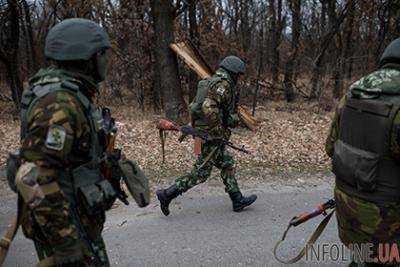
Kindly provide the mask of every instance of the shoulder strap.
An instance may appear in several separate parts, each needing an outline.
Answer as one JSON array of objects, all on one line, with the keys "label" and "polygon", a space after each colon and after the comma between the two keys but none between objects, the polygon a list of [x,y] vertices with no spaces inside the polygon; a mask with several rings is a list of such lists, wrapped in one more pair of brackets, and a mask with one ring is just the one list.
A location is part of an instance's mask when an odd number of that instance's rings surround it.
[{"label": "shoulder strap", "polygon": [[303,258],[306,254],[307,250],[314,244],[323,232],[324,231],[332,216],[335,210],[333,210],[323,219],[316,229],[312,234],[306,244],[296,256],[287,260],[281,258],[277,256],[277,251],[282,242],[284,241],[289,230],[292,226],[293,225],[289,224],[282,237],[276,244],[273,251],[275,259],[279,262],[283,264],[292,264],[297,262]]}]

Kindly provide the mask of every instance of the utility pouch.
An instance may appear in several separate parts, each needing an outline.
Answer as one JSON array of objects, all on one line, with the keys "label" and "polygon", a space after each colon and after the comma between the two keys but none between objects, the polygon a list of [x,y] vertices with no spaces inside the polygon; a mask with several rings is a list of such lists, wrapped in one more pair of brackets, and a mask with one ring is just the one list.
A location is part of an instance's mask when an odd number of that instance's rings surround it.
[{"label": "utility pouch", "polygon": [[80,201],[82,201],[84,207],[88,214],[95,215],[110,209],[115,201],[116,199],[116,193],[109,182],[103,178],[103,177],[99,169],[92,169],[84,165],[73,170],[72,175],[74,179],[77,190],[77,194]]},{"label": "utility pouch", "polygon": [[136,162],[129,160],[121,160],[119,163],[120,168],[122,173],[122,177],[130,193],[138,205],[139,207],[143,207],[147,206],[150,202],[150,192],[148,179],[140,168]]},{"label": "utility pouch", "polygon": [[379,170],[378,164],[380,157],[378,154],[356,148],[347,144],[340,140],[337,140],[334,146],[333,165],[333,172],[337,178],[353,187],[357,188],[358,191],[365,192],[372,192],[376,189]]},{"label": "utility pouch", "polygon": [[18,170],[21,165],[20,151],[18,149],[17,151],[10,153],[7,159],[6,166],[6,174],[8,183],[12,191],[17,192],[16,184],[15,183],[16,175]]}]

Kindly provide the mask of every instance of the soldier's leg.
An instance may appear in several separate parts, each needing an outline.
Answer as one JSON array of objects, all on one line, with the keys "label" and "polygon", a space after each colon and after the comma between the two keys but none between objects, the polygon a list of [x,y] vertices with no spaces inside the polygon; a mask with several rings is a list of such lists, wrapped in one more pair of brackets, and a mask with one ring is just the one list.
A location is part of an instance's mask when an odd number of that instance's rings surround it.
[{"label": "soldier's leg", "polygon": [[176,179],[175,183],[178,189],[185,192],[198,184],[206,181],[210,177],[213,166],[213,157],[206,162],[205,162],[212,151],[213,153],[213,146],[206,146],[202,149],[202,153],[199,156],[190,172]]},{"label": "soldier's leg", "polygon": [[107,253],[105,244],[103,239],[101,235],[100,235],[95,239],[93,241],[93,247],[95,248],[97,256],[98,259],[100,260],[103,267],[107,267],[110,266],[109,259]]},{"label": "soldier's leg", "polygon": [[105,212],[101,212],[95,215],[89,215],[85,213],[81,212],[81,221],[83,226],[86,230],[86,232],[90,240],[91,244],[92,250],[88,250],[88,247],[84,253],[86,259],[95,258],[97,263],[98,260],[101,267],[106,267],[110,266],[109,259],[107,254],[106,247],[104,241],[102,237],[102,232],[104,227],[105,219]]},{"label": "soldier's leg", "polygon": [[202,152],[199,156],[192,170],[188,173],[176,179],[175,183],[171,186],[165,189],[159,190],[156,193],[158,198],[160,202],[160,207],[164,215],[168,216],[170,212],[169,209],[169,205],[172,200],[184,192],[185,192],[196,185],[205,181],[208,179],[211,173],[213,165],[213,157],[208,160],[208,156],[212,153],[214,146],[206,144],[204,144],[202,148]]},{"label": "soldier's leg", "polygon": [[219,150],[217,156],[216,154],[215,166],[221,169],[221,177],[223,182],[225,186],[225,190],[229,195],[232,201],[233,209],[236,212],[242,211],[246,207],[252,204],[257,199],[257,195],[250,195],[249,197],[245,197],[241,194],[235,175],[235,162],[232,156],[223,148]]}]

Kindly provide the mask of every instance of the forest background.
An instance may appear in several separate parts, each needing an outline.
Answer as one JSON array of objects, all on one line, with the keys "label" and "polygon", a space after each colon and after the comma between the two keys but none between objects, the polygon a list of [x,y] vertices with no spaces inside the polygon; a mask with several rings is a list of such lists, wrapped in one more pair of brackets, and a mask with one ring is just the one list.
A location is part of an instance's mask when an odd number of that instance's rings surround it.
[{"label": "forest background", "polygon": [[238,154],[238,161],[244,169],[297,169],[325,170],[330,164],[322,149],[336,101],[341,97],[352,82],[377,68],[380,56],[387,44],[400,35],[400,1],[396,0],[166,0],[69,0],[0,0],[0,133],[1,139],[0,164],[4,163],[8,152],[18,146],[18,108],[21,95],[29,77],[47,64],[43,52],[45,38],[49,29],[63,19],[74,17],[88,18],[97,22],[105,28],[111,37],[113,53],[107,81],[101,87],[100,102],[112,106],[119,122],[120,133],[119,145],[153,174],[162,173],[172,175],[189,167],[193,159],[190,142],[179,144],[172,137],[167,145],[167,165],[160,163],[160,150],[154,119],[161,116],[177,119],[186,117],[188,105],[195,95],[198,77],[181,62],[169,48],[169,44],[176,41],[189,41],[198,48],[212,67],[216,68],[223,57],[232,54],[242,57],[247,63],[247,73],[239,85],[242,97],[241,103],[254,111],[261,124],[258,132],[252,133],[242,129],[235,132],[234,141],[246,145],[255,152],[251,158]]}]

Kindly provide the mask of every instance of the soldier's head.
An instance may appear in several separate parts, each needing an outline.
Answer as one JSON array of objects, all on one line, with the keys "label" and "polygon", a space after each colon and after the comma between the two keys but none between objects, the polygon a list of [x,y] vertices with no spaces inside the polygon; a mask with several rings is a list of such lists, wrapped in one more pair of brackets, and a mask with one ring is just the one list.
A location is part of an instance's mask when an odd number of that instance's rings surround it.
[{"label": "soldier's head", "polygon": [[392,63],[400,64],[400,38],[397,38],[388,45],[385,50],[380,60],[380,67],[383,67],[385,64]]},{"label": "soldier's head", "polygon": [[108,51],[111,46],[108,35],[103,28],[94,22],[86,19],[75,18],[71,19],[67,19],[54,26],[49,32],[46,38],[45,49],[45,54],[46,58],[55,61],[58,66],[79,71],[92,77],[96,83],[103,81],[106,75],[108,60]]},{"label": "soldier's head", "polygon": [[221,68],[228,72],[236,84],[240,76],[244,74],[246,69],[246,65],[244,61],[238,57],[236,56],[228,56],[222,60],[219,66]]}]

